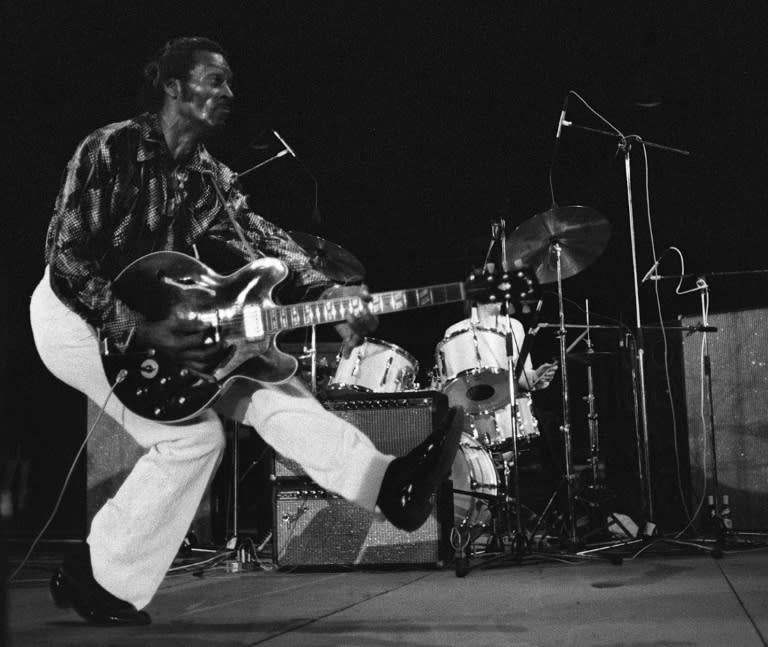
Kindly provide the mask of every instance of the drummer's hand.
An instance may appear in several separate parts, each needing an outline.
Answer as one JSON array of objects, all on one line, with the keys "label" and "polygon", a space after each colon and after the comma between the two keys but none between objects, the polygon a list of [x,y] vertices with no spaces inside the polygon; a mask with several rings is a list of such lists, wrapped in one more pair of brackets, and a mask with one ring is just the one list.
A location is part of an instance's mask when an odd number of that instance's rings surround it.
[{"label": "drummer's hand", "polygon": [[544,363],[535,370],[535,377],[533,381],[532,390],[541,390],[547,388],[553,379],[558,369],[558,362]]},{"label": "drummer's hand", "polygon": [[348,358],[353,348],[361,344],[368,333],[376,329],[378,325],[378,317],[369,311],[368,305],[372,299],[366,285],[355,286],[334,286],[328,289],[322,294],[322,298],[355,297],[360,297],[363,307],[359,312],[347,315],[346,322],[337,324],[335,327],[342,340],[342,353],[344,358]]}]

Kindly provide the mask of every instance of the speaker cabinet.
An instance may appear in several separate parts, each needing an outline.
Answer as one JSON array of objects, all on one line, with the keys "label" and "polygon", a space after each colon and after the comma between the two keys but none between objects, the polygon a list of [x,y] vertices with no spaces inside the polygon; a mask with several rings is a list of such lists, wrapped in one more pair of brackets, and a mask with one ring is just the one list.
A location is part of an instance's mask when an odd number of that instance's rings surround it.
[{"label": "speaker cabinet", "polygon": [[[435,426],[436,419],[447,411],[447,397],[441,393],[430,391],[370,394],[345,391],[333,392],[322,402],[324,407],[355,426],[368,436],[380,452],[397,456],[404,455],[421,442],[431,433]],[[309,478],[297,463],[276,454],[274,468],[275,479],[298,478]]]},{"label": "speaker cabinet", "polygon": [[[87,449],[86,504],[87,525],[88,529],[97,511],[115,494],[138,460],[146,451],[113,419],[105,414],[98,419],[100,408],[88,398],[87,403],[87,426],[89,431],[95,423],[96,427],[88,440]],[[201,542],[211,542],[213,533],[212,526],[212,505],[209,487],[203,498],[190,528]]]},{"label": "speaker cabinet", "polygon": [[387,521],[341,498],[326,492],[310,484],[296,486],[278,485],[275,489],[275,502],[274,545],[275,561],[281,568],[296,567],[348,567],[363,566],[372,567],[406,565],[441,566],[450,556],[448,534],[452,526],[452,511],[450,490],[447,486],[439,493],[437,503],[432,513],[423,526],[411,533],[397,529]]},{"label": "speaker cabinet", "polygon": [[[453,502],[450,485],[446,484],[438,494],[436,506],[426,523],[413,533],[402,532],[387,521],[321,489],[312,483],[297,464],[276,455],[274,466],[276,485],[274,492],[274,558],[279,567],[339,567],[405,565],[441,565],[448,557],[449,546],[448,535],[453,524]],[[324,406],[365,433],[381,452],[403,456],[432,433],[437,419],[445,414],[448,401],[443,394],[429,391],[392,394],[337,393],[323,402]]]},{"label": "speaker cabinet", "polygon": [[[717,332],[706,334],[711,365],[715,455],[720,494],[729,494],[734,528],[742,530],[768,530],[768,309],[750,309],[710,315],[708,324],[717,328]],[[702,359],[702,333],[694,332],[685,335],[683,341],[692,489],[697,495],[713,493],[713,448],[708,397],[708,387]],[[701,323],[700,318],[682,318],[682,326],[695,326]]]}]

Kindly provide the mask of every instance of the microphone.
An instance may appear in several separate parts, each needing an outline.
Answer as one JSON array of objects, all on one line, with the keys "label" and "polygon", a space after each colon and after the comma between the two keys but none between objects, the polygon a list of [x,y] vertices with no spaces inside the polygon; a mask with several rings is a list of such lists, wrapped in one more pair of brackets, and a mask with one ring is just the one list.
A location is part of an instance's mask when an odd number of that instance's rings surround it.
[{"label": "microphone", "polygon": [[285,155],[285,151],[298,161],[312,180],[314,184],[314,205],[311,216],[311,220],[313,224],[320,224],[321,220],[321,216],[318,199],[318,182],[315,176],[307,167],[288,144],[280,135],[276,130],[271,131],[284,147],[285,150],[277,156]]},{"label": "microphone", "polygon": [[565,125],[570,125],[565,120],[570,93],[565,96],[565,98],[558,122],[556,134],[556,140],[560,139],[562,128]]},{"label": "microphone", "polygon": [[658,277],[652,276],[658,267],[662,258],[673,248],[669,247],[664,250],[664,251],[658,258],[641,280],[641,284],[649,280],[657,280]]},{"label": "microphone", "polygon": [[290,155],[294,157],[294,158],[298,158],[297,157],[295,153],[287,143],[279,134],[276,130],[271,131],[281,143]]}]

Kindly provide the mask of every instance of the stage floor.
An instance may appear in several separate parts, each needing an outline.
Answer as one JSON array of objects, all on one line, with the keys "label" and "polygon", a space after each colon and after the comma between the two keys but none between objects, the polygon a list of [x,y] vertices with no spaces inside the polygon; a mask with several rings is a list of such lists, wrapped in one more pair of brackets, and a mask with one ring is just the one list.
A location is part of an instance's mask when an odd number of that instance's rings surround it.
[{"label": "stage floor", "polygon": [[739,647],[766,646],[768,638],[768,548],[728,550],[721,560],[705,554],[687,554],[654,545],[637,557],[628,551],[621,566],[600,560],[576,563],[525,558],[521,564],[499,561],[474,568],[464,577],[457,577],[452,564],[444,568],[321,572],[262,570],[228,573],[223,565],[196,575],[189,572],[169,575],[147,609],[153,618],[150,626],[118,629],[87,626],[71,610],[58,610],[49,599],[47,582],[59,556],[53,553],[37,554],[8,589],[9,645],[146,646],[201,646],[226,645],[400,647],[463,645],[482,646],[603,646],[607,647],[696,646]]}]

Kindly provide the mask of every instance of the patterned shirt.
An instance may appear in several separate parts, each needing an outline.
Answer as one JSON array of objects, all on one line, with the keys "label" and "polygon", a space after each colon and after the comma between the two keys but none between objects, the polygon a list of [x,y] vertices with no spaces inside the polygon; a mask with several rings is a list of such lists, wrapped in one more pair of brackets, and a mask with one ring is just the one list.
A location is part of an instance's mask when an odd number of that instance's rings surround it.
[{"label": "patterned shirt", "polygon": [[196,256],[219,271],[232,271],[250,260],[249,250],[239,237],[218,197],[212,181],[218,186],[231,207],[248,243],[256,253],[281,259],[291,271],[279,294],[287,302],[315,295],[333,282],[311,266],[309,256],[283,230],[251,211],[232,171],[214,158],[201,144],[189,159],[180,164],[168,152],[156,113],[145,113],[135,118],[99,129],[81,141],[69,163],[56,203],[46,240],[46,260],[50,267],[52,288],[62,301],[105,335],[121,341],[126,330],[143,318],[113,293],[112,281],[126,265],[152,251],[173,250]]}]

